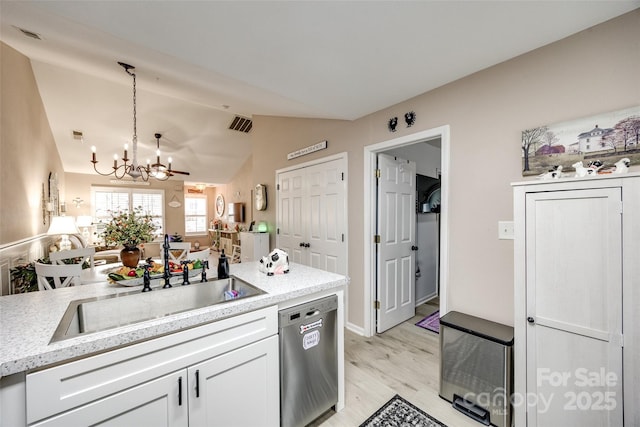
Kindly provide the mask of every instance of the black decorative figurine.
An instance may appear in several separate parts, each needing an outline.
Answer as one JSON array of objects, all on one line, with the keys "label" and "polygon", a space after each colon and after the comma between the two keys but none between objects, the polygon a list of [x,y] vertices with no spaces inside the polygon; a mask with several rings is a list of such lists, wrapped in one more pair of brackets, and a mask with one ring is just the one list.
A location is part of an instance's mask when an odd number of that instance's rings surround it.
[{"label": "black decorative figurine", "polygon": [[411,127],[415,122],[416,116],[415,112],[411,111],[411,112],[406,113],[404,117],[405,117],[405,121],[407,125],[407,127]]},{"label": "black decorative figurine", "polygon": [[390,119],[388,123],[388,127],[390,132],[395,132],[398,120],[398,118],[396,117],[394,117]]}]

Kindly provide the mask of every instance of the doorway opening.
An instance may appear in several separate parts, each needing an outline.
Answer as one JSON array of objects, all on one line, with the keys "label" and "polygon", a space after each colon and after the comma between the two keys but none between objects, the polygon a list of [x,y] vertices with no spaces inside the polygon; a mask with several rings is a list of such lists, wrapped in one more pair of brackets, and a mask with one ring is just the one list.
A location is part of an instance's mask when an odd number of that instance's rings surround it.
[{"label": "doorway opening", "polygon": [[365,215],[364,228],[364,273],[365,293],[364,298],[365,304],[364,335],[369,336],[376,334],[376,311],[375,307],[377,275],[376,262],[376,246],[373,237],[376,233],[376,220],[377,212],[375,171],[378,154],[391,150],[439,139],[440,143],[440,169],[441,185],[440,189],[441,207],[439,216],[440,226],[439,262],[439,269],[438,267],[440,315],[442,316],[447,313],[448,254],[449,192],[449,166],[450,144],[449,126],[447,125],[403,136],[364,147],[364,209],[369,215]]}]

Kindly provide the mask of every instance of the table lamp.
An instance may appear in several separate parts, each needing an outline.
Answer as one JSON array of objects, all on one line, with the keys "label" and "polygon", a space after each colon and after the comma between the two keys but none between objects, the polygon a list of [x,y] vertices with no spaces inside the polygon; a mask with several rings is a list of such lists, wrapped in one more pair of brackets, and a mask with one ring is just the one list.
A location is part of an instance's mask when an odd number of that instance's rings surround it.
[{"label": "table lamp", "polygon": [[82,229],[82,235],[85,241],[85,244],[90,244],[91,242],[89,228],[92,226],[93,218],[92,216],[88,216],[78,216],[76,222],[77,226]]},{"label": "table lamp", "polygon": [[70,250],[72,245],[68,235],[71,234],[80,234],[73,217],[69,216],[54,216],[52,218],[50,226],[47,232],[47,235],[61,235],[60,250]]}]

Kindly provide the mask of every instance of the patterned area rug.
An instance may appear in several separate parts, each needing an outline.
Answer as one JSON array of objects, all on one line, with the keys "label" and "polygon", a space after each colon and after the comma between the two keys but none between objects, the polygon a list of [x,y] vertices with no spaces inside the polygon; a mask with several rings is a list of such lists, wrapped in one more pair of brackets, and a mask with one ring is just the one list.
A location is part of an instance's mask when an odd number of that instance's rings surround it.
[{"label": "patterned area rug", "polygon": [[447,426],[421,410],[398,395],[396,395],[364,422],[359,427],[425,427],[447,427]]},{"label": "patterned area rug", "polygon": [[419,321],[419,322],[415,325],[434,332],[439,334],[439,328],[440,324],[439,319],[439,311],[436,312],[426,317]]}]

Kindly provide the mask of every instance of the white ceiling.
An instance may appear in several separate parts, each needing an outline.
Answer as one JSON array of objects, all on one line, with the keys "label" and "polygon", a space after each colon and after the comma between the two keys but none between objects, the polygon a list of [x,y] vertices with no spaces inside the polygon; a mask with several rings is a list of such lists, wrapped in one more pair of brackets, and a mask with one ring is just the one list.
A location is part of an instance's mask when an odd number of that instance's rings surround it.
[{"label": "white ceiling", "polygon": [[[96,145],[102,170],[108,170],[113,156],[132,135],[132,80],[116,62],[121,61],[136,66],[139,159],[153,158],[156,143],[154,133],[162,133],[161,146],[163,158],[174,157],[173,168],[192,172],[187,182],[227,183],[251,154],[250,135],[227,129],[234,116],[269,115],[353,120],[570,35],[639,7],[640,0],[628,1],[262,1],[0,1],[1,40],[32,59],[35,76],[66,172],[91,173],[90,146]],[[39,34],[42,40],[25,37],[17,27]],[[72,139],[72,130],[82,130],[85,143]],[[316,141],[300,141],[301,147]]]}]

